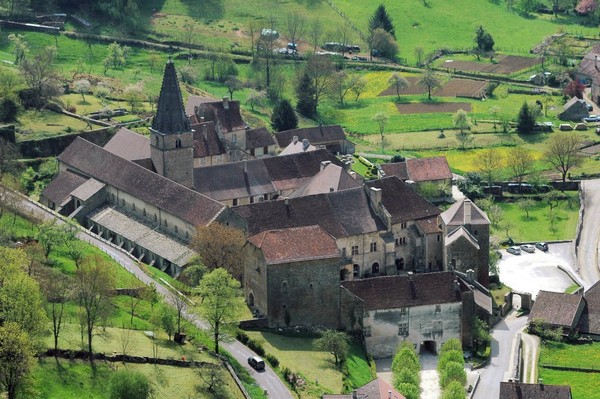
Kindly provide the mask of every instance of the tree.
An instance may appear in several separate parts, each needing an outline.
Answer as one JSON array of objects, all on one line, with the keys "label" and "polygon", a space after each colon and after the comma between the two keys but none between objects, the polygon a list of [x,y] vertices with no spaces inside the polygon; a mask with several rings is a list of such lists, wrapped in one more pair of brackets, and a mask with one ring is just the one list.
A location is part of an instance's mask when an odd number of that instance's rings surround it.
[{"label": "tree", "polygon": [[329,57],[312,54],[308,59],[305,66],[304,71],[310,78],[312,82],[312,88],[314,91],[314,103],[315,107],[314,112],[315,116],[317,112],[317,108],[322,97],[327,91],[331,82],[331,78],[335,70],[333,63]]},{"label": "tree", "polygon": [[63,90],[60,81],[60,77],[54,69],[53,63],[56,53],[56,48],[50,47],[41,51],[31,58],[23,59],[20,65],[20,69],[23,77],[31,93],[28,100],[31,104],[38,108],[45,104],[49,100],[61,94]]},{"label": "tree", "polygon": [[421,370],[421,366],[417,355],[414,348],[410,342],[403,341],[399,349],[395,355],[393,359],[391,368],[393,373],[399,372],[402,369],[408,369],[413,372],[418,374]]},{"label": "tree", "polygon": [[196,290],[201,297],[200,312],[209,324],[214,339],[215,353],[219,354],[219,341],[236,328],[236,321],[240,310],[239,307],[240,285],[238,281],[231,277],[227,270],[221,268],[217,268],[204,276]]},{"label": "tree", "polygon": [[481,188],[482,178],[480,174],[473,172],[469,172],[464,175],[464,179],[460,179],[457,184],[458,188],[468,197],[472,199],[483,198],[483,192]]},{"label": "tree", "polygon": [[147,61],[151,73],[154,73],[154,70],[159,63],[160,63],[161,59],[160,55],[155,51],[151,51],[148,55]]},{"label": "tree", "polygon": [[187,22],[183,26],[182,34],[184,43],[186,43],[188,48],[188,63],[191,63],[192,55],[192,47],[196,38],[197,34],[197,26],[195,23]]},{"label": "tree", "polygon": [[224,268],[236,278],[240,278],[243,272],[241,265],[243,261],[243,248],[246,242],[246,237],[244,233],[237,229],[220,223],[215,223],[204,227],[198,227],[196,236],[192,241],[191,247],[199,254],[199,259],[210,272],[219,268]]},{"label": "tree", "polygon": [[452,119],[453,125],[456,128],[460,129],[461,133],[465,130],[470,128],[471,124],[471,122],[466,111],[462,109],[460,109],[453,115]]},{"label": "tree", "polygon": [[397,96],[398,100],[400,97],[400,92],[404,89],[406,89],[409,85],[408,80],[403,77],[398,73],[394,71],[388,80],[388,84],[389,84],[395,89]]},{"label": "tree", "polygon": [[5,322],[0,327],[0,384],[7,392],[7,399],[16,399],[19,390],[23,385],[35,364],[34,351],[33,345],[28,335],[16,322]]},{"label": "tree", "polygon": [[525,211],[527,221],[529,218],[529,212],[535,207],[536,203],[537,202],[532,199],[528,198],[523,198],[518,201],[518,203],[519,207]]},{"label": "tree", "polygon": [[[292,13],[287,15],[286,27],[287,29],[288,38],[296,51],[297,45],[300,38],[304,34],[304,30],[306,21],[303,17],[296,13]],[[294,52],[294,56],[298,53]]]},{"label": "tree", "polygon": [[453,338],[448,340],[443,343],[440,349],[440,353],[444,353],[445,352],[454,350],[457,351],[462,352],[462,345],[460,339],[457,338]]},{"label": "tree", "polygon": [[521,108],[517,117],[517,129],[518,133],[523,134],[531,133],[535,126],[535,116],[532,109],[530,107],[525,101]]},{"label": "tree", "polygon": [[452,381],[447,385],[442,394],[441,399],[465,399],[465,388],[460,382],[456,381]]},{"label": "tree", "polygon": [[384,152],[384,141],[385,139],[384,134],[385,128],[389,120],[389,116],[384,112],[378,112],[372,117],[372,121],[376,122],[378,126],[381,139],[382,152]]},{"label": "tree", "polygon": [[380,4],[371,17],[369,21],[369,31],[373,32],[377,29],[382,29],[387,32],[396,40],[395,30],[392,19],[387,12],[384,5]]},{"label": "tree", "polygon": [[16,121],[19,110],[20,109],[18,101],[14,95],[10,93],[0,97],[0,122],[5,123],[12,122]]},{"label": "tree", "polygon": [[333,74],[332,79],[331,87],[330,88],[331,96],[337,100],[342,107],[344,105],[344,101],[348,93],[353,89],[356,84],[360,84],[360,76],[349,76],[343,71],[338,71]]},{"label": "tree", "polygon": [[54,341],[54,349],[58,351],[58,342],[63,323],[63,317],[66,303],[72,296],[72,280],[56,269],[46,269],[41,280],[41,285],[46,301],[46,311],[52,322],[52,330]]},{"label": "tree", "polygon": [[326,330],[321,335],[321,337],[316,340],[314,344],[317,349],[320,350],[329,352],[334,358],[334,364],[341,368],[347,357],[350,349],[349,338],[346,333],[334,330]]},{"label": "tree", "polygon": [[29,52],[29,46],[25,39],[22,35],[18,34],[10,34],[8,37],[9,41],[13,44],[15,53],[15,65],[19,65],[24,60],[26,56]]},{"label": "tree", "polygon": [[203,362],[201,366],[197,370],[196,375],[203,382],[195,387],[198,393],[203,393],[207,392],[215,397],[221,397],[223,388],[224,390],[227,385],[223,373],[223,369],[221,365],[213,363],[209,363]]},{"label": "tree", "polygon": [[522,183],[525,176],[530,170],[532,168],[534,160],[532,155],[530,151],[521,147],[514,147],[508,154],[506,163],[508,167],[511,172],[512,178],[518,183]]},{"label": "tree", "polygon": [[565,87],[563,91],[564,94],[572,98],[572,97],[576,97],[580,99],[583,99],[583,95],[585,88],[585,87],[580,81],[576,80],[571,80]]},{"label": "tree", "polygon": [[474,40],[475,42],[475,53],[479,61],[481,55],[484,55],[493,52],[493,48],[495,43],[490,33],[488,32],[480,25],[476,31]]},{"label": "tree", "polygon": [[230,76],[225,82],[225,85],[230,95],[230,99],[233,100],[233,93],[242,89],[243,88],[243,84],[241,80],[234,76]]},{"label": "tree", "polygon": [[316,112],[315,92],[312,80],[308,73],[304,72],[301,77],[298,81],[296,88],[296,95],[297,101],[296,108],[299,113],[304,116],[310,118],[314,117]]},{"label": "tree", "polygon": [[551,0],[553,14],[554,14],[555,19],[558,19],[558,13],[562,7],[569,7],[573,5],[573,1],[571,0]]},{"label": "tree", "polygon": [[390,60],[394,60],[399,50],[398,45],[395,40],[393,36],[389,33],[382,29],[376,29],[371,36],[371,48],[375,49],[379,52],[380,56],[386,58]]},{"label": "tree", "polygon": [[52,220],[44,223],[39,227],[38,238],[39,242],[43,249],[46,260],[48,260],[49,255],[55,247],[65,244],[68,240],[72,238],[72,233],[68,225],[62,224],[58,224],[54,218]]},{"label": "tree", "polygon": [[15,170],[16,165],[15,161],[20,157],[19,151],[17,145],[13,143],[2,137],[0,137],[0,182],[5,173],[9,173]]},{"label": "tree", "polygon": [[410,384],[418,387],[420,383],[419,373],[414,373],[409,370],[405,368],[393,374],[393,385],[398,386],[401,384]]},{"label": "tree", "polygon": [[491,341],[492,338],[489,332],[489,328],[486,322],[485,322],[478,317],[475,317],[473,327],[473,341],[475,353],[477,353],[481,347],[485,348]]},{"label": "tree", "polygon": [[589,15],[593,16],[598,7],[597,1],[593,0],[580,0],[577,5],[575,9],[578,13],[585,15]]},{"label": "tree", "polygon": [[282,131],[294,129],[298,127],[298,120],[294,110],[288,100],[283,99],[278,101],[274,107],[272,112],[271,119],[271,127],[276,131]]},{"label": "tree", "polygon": [[583,159],[579,152],[583,142],[579,136],[562,132],[551,136],[547,143],[547,147],[544,156],[545,160],[551,164],[561,175],[563,183],[566,181],[567,173],[574,167],[581,166]]},{"label": "tree", "polygon": [[350,90],[355,96],[355,101],[359,101],[358,100],[360,96],[364,91],[366,89],[367,83],[366,79],[364,77],[356,76],[355,78],[356,80],[354,84]]},{"label": "tree", "polygon": [[252,111],[254,112],[255,108],[255,107],[263,105],[267,97],[267,95],[265,91],[250,90],[247,97],[246,103],[250,106]]},{"label": "tree", "polygon": [[177,326],[176,325],[176,318],[171,308],[166,306],[161,306],[158,312],[153,314],[157,316],[157,319],[155,319],[155,325],[163,329],[168,336],[169,342],[174,334],[175,334]]},{"label": "tree", "polygon": [[474,160],[474,165],[478,172],[487,177],[488,186],[492,185],[494,177],[498,171],[503,165],[503,158],[502,153],[498,150],[494,148],[489,148],[479,153],[479,154]]},{"label": "tree", "polygon": [[89,93],[91,88],[91,83],[86,79],[82,79],[78,80],[73,83],[74,87],[74,91],[81,95],[84,102],[86,101],[85,98],[85,94]]},{"label": "tree", "polygon": [[416,386],[412,384],[404,383],[402,383],[398,385],[397,384],[396,389],[407,399],[419,399],[420,397],[420,390],[419,386]]},{"label": "tree", "polygon": [[438,360],[437,370],[439,374],[444,370],[449,362],[455,362],[460,364],[464,364],[463,352],[458,350],[448,350],[440,353]]},{"label": "tree", "polygon": [[310,42],[313,46],[313,52],[316,52],[321,40],[323,33],[323,25],[320,19],[316,18],[317,19],[312,20],[307,31]]},{"label": "tree", "polygon": [[113,70],[117,69],[119,67],[124,65],[126,61],[126,53],[121,45],[116,42],[112,42],[107,48],[107,55],[104,61],[106,65],[112,66]]},{"label": "tree", "polygon": [[426,69],[424,73],[421,76],[418,82],[418,85],[428,90],[428,99],[431,99],[431,92],[433,89],[441,87],[441,82],[431,69]]},{"label": "tree", "polygon": [[121,370],[112,375],[110,382],[110,399],[147,399],[151,397],[153,391],[150,383],[147,377],[140,372],[128,370]]},{"label": "tree", "polygon": [[544,108],[544,116],[548,117],[547,113],[549,106],[554,103],[554,99],[552,94],[550,93],[544,93],[542,97],[542,101]]},{"label": "tree", "polygon": [[136,107],[138,107],[144,98],[144,90],[142,81],[137,83],[129,85],[124,89],[123,96],[126,102],[130,105],[132,114],[134,112]]},{"label": "tree", "polygon": [[184,284],[190,287],[194,287],[198,285],[203,276],[207,272],[207,268],[198,260],[197,263],[193,263],[186,266],[178,276],[178,280]]},{"label": "tree", "polygon": [[440,374],[440,383],[441,387],[445,388],[453,381],[458,381],[463,387],[466,383],[466,373],[464,369],[464,365],[460,363],[454,362],[448,362],[445,368]]},{"label": "tree", "polygon": [[83,327],[87,336],[88,346],[88,350],[90,357],[90,361],[93,361],[93,339],[96,330],[100,322],[106,318],[111,308],[111,299],[113,295],[115,283],[113,274],[107,261],[99,255],[85,257],[81,266],[75,273],[74,291],[74,295],[80,308]]},{"label": "tree", "polygon": [[130,321],[130,325],[133,326],[134,319],[135,315],[135,311],[138,305],[144,300],[148,299],[149,291],[145,285],[141,286],[135,288],[135,291],[129,294],[129,305]]},{"label": "tree", "polygon": [[517,4],[519,9],[523,15],[528,15],[536,9],[538,2],[535,0],[517,0]]}]

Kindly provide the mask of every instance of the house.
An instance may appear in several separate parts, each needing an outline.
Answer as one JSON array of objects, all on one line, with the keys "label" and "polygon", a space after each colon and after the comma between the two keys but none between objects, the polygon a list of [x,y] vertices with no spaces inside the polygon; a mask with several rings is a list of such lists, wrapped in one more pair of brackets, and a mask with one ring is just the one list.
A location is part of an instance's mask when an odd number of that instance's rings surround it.
[{"label": "house", "polygon": [[500,382],[500,390],[499,399],[572,399],[571,388],[567,385],[549,385],[541,383],[533,384],[518,382]]},{"label": "house", "polygon": [[562,120],[580,121],[583,118],[588,117],[589,115],[587,104],[584,100],[579,99],[576,97],[574,97],[567,101],[563,107],[563,112],[557,116]]},{"label": "house", "polygon": [[262,127],[261,128],[249,129],[246,132],[245,144],[246,142],[245,150],[249,152],[252,157],[260,158],[267,156],[271,156],[275,154],[277,145],[273,136],[266,128]]},{"label": "house", "polygon": [[298,136],[294,136],[292,142],[286,147],[281,151],[279,155],[288,155],[298,153],[314,151],[318,148],[310,143],[308,139],[299,140]]},{"label": "house", "polygon": [[591,100],[600,105],[600,64],[598,58],[600,54],[600,44],[596,44],[592,48],[584,57],[580,63],[576,75],[576,79],[583,83],[585,85],[591,85]]},{"label": "house", "polygon": [[580,334],[596,341],[600,341],[600,282],[597,282],[588,289],[583,295],[585,306],[579,322],[579,330]]},{"label": "house", "polygon": [[245,247],[245,258],[244,289],[248,304],[267,317],[269,326],[274,327],[297,325],[325,326],[331,328],[339,328],[339,295],[338,291],[340,262],[340,252],[333,237],[316,224],[307,226],[265,231],[250,237]]},{"label": "house", "polygon": [[293,198],[329,192],[344,190],[354,188],[362,187],[362,181],[355,172],[346,173],[345,169],[328,161],[323,161],[321,164],[321,170],[307,182],[289,195],[289,198]]},{"label": "house", "polygon": [[[442,200],[446,198],[451,189],[453,176],[446,158],[442,157],[418,158],[407,159],[403,162],[387,163],[381,164],[380,177],[391,176],[395,176],[404,181],[409,183],[414,182],[417,191],[421,193],[430,200]],[[434,190],[427,188],[427,185],[433,185]]]},{"label": "house", "polygon": [[352,393],[346,394],[327,394],[323,395],[323,399],[355,399],[359,398],[378,399],[407,399],[403,395],[396,390],[388,383],[381,378],[376,378],[376,379],[356,389]]},{"label": "house", "polygon": [[585,306],[585,302],[582,295],[577,295],[546,291],[543,290],[538,293],[528,318],[529,322],[536,321],[540,321],[549,327],[554,328],[560,328],[565,336],[576,331]]},{"label": "house", "polygon": [[193,132],[194,160],[193,167],[197,168],[230,162],[230,155],[224,142],[219,138],[213,121],[198,120],[194,114],[190,119],[190,125]]},{"label": "house", "polygon": [[485,287],[489,285],[489,236],[490,222],[486,214],[471,201],[467,198],[463,198],[441,214],[441,227],[444,236],[443,247],[444,270],[455,270],[465,273],[469,270],[474,270],[477,281]]},{"label": "house", "polygon": [[442,343],[452,338],[461,338],[461,314],[462,302],[460,289],[452,271],[401,276],[389,276],[342,282],[341,303],[340,313],[345,327],[351,330],[362,327],[367,352],[375,358],[392,357],[401,342],[406,341],[412,342],[418,351],[427,350],[437,353]]},{"label": "house", "polygon": [[275,138],[280,148],[284,149],[297,137],[299,141],[306,139],[311,144],[319,148],[325,148],[334,154],[353,154],[355,150],[353,142],[348,141],[342,127],[338,125],[324,126],[322,125],[317,127],[303,128],[294,129],[275,133]]}]

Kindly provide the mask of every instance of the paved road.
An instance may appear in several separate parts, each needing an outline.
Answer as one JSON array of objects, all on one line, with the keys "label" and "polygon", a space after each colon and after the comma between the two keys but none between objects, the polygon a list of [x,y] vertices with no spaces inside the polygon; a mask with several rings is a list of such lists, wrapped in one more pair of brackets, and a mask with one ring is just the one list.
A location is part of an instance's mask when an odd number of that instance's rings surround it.
[{"label": "paved road", "polygon": [[522,332],[521,334],[522,342],[522,351],[523,365],[522,382],[527,383],[537,383],[537,370],[539,355],[540,341],[539,337]]},{"label": "paved road", "polygon": [[584,283],[585,288],[588,288],[600,279],[600,275],[598,261],[598,254],[600,238],[600,223],[598,223],[598,215],[600,215],[600,179],[582,181],[584,215],[579,244],[577,250],[577,257],[579,268],[579,273]]},{"label": "paved road", "polygon": [[517,318],[514,310],[503,320],[496,325],[492,330],[491,355],[490,364],[481,370],[481,377],[473,398],[476,399],[482,399],[499,398],[499,393],[500,381],[506,381],[505,374],[508,369],[515,335],[526,325],[527,321],[526,317]]},{"label": "paved road", "polygon": [[[221,344],[241,365],[247,369],[259,385],[266,390],[269,396],[278,399],[293,399],[294,397],[272,369],[267,366],[264,371],[258,372],[248,366],[247,358],[256,354],[238,341]],[[82,228],[77,237],[101,249],[146,285],[154,284],[158,292],[164,297],[166,302],[174,306],[175,298],[174,294],[162,285],[151,278],[141,270],[137,262],[124,251],[99,238],[94,234]],[[46,221],[57,217],[40,205],[25,198],[21,198],[21,208],[28,212],[33,212]],[[192,312],[187,306],[183,313],[186,319],[201,329],[208,329],[208,324]],[[0,186],[0,199],[8,195],[15,195]]]}]

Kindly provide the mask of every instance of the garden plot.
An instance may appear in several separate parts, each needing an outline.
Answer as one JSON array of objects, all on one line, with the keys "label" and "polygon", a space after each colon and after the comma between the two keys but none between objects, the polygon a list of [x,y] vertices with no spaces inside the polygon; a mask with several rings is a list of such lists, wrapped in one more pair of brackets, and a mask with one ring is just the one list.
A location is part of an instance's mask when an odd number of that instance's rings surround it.
[{"label": "garden plot", "polygon": [[451,70],[488,73],[495,74],[510,74],[524,69],[529,68],[541,63],[541,59],[519,56],[514,56],[501,56],[497,58],[497,63],[486,63],[470,61],[464,61],[446,60],[442,65],[442,67]]},{"label": "garden plot", "polygon": [[[416,77],[405,77],[408,82],[408,87],[405,88],[399,91],[399,95],[410,95],[421,94],[426,93],[426,89],[420,86],[418,82],[420,78]],[[391,86],[379,94],[379,96],[388,96],[397,95],[396,88]]]},{"label": "garden plot", "polygon": [[453,113],[461,109],[465,111],[470,112],[472,108],[470,103],[452,102],[440,102],[438,103],[416,103],[400,104],[396,104],[397,109],[400,114],[410,114],[433,113]]},{"label": "garden plot", "polygon": [[441,89],[434,91],[433,94],[437,96],[450,97],[464,97],[480,99],[485,97],[485,92],[488,82],[484,81],[467,79],[450,79]]}]

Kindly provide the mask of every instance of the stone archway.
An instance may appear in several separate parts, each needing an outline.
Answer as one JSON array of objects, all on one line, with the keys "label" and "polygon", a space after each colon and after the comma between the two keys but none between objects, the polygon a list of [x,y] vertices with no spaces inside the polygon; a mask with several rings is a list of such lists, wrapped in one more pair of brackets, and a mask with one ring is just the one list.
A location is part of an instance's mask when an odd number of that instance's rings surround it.
[{"label": "stone archway", "polygon": [[345,281],[349,279],[350,272],[345,268],[344,268],[340,270],[340,281]]},{"label": "stone archway", "polygon": [[428,353],[437,354],[437,345],[436,341],[432,340],[427,340],[420,343],[420,353]]},{"label": "stone archway", "polygon": [[533,304],[532,295],[533,294],[525,292],[511,291],[508,300],[511,308],[517,309],[525,309],[530,310]]}]

